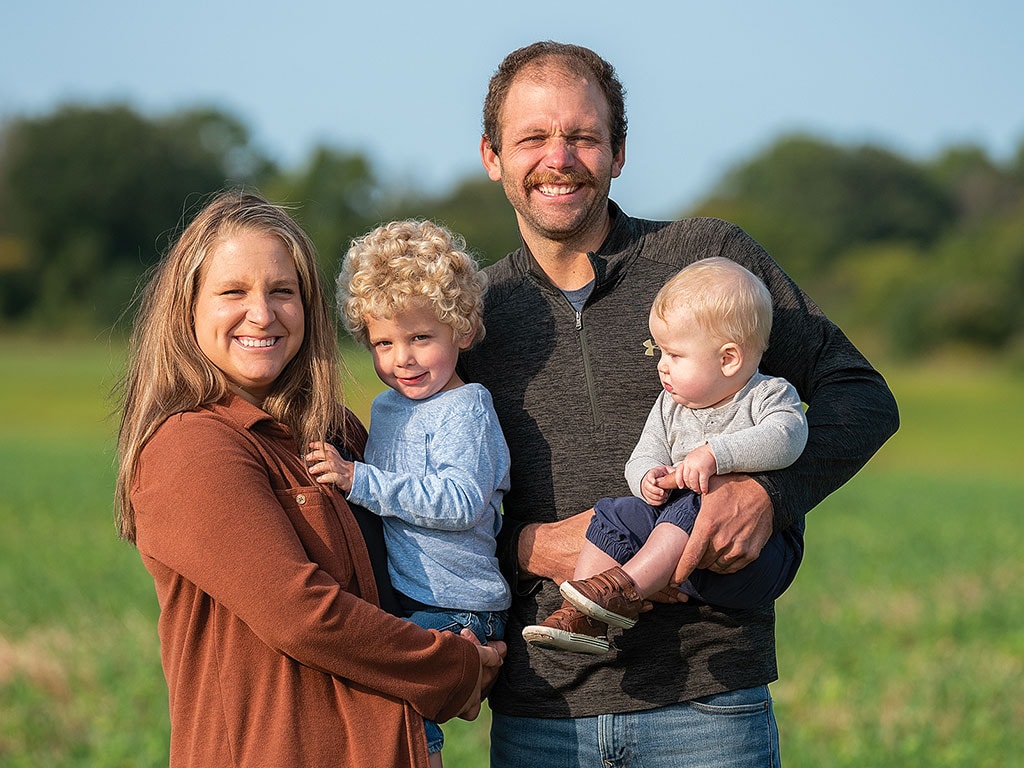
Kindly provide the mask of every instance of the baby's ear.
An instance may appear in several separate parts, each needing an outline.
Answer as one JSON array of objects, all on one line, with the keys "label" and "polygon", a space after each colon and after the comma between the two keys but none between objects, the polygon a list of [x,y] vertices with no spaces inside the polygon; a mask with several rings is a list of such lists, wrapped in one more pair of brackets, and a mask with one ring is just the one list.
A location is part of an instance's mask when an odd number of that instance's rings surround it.
[{"label": "baby's ear", "polygon": [[728,342],[721,347],[720,356],[723,374],[726,376],[732,376],[739,372],[743,366],[743,351],[739,346],[733,342]]}]

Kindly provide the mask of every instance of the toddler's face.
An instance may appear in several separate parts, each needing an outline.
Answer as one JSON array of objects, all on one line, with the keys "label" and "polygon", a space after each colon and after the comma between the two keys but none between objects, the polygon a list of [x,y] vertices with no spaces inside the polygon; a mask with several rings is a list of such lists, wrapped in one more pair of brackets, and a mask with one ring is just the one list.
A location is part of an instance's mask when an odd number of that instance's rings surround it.
[{"label": "toddler's face", "polygon": [[376,372],[380,380],[399,393],[411,399],[422,400],[463,384],[455,372],[459,352],[470,345],[472,337],[456,338],[452,328],[438,320],[431,305],[425,300],[418,300],[392,318],[365,317]]}]

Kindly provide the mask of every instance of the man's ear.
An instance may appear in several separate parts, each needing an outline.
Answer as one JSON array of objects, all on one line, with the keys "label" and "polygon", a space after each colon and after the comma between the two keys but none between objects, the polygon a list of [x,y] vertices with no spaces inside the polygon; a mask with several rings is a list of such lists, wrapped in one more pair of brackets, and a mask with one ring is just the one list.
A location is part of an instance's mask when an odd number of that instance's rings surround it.
[{"label": "man's ear", "polygon": [[489,140],[485,135],[481,137],[480,151],[482,163],[489,177],[493,181],[501,181],[502,177],[501,164],[500,157],[493,149]]},{"label": "man's ear", "polygon": [[720,348],[720,357],[723,375],[728,376],[736,375],[743,368],[743,351],[735,342],[727,342]]},{"label": "man's ear", "polygon": [[625,163],[626,150],[625,139],[618,151],[614,154],[613,159],[611,173],[611,178],[618,178],[620,175]]}]

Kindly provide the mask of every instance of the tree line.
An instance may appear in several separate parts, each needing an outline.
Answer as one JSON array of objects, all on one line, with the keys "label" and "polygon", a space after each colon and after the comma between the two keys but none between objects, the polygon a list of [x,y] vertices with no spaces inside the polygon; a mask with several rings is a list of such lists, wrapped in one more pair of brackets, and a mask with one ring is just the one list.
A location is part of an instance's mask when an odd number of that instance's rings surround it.
[{"label": "tree line", "polygon": [[[151,266],[209,194],[230,185],[257,189],[276,202],[289,205],[318,248],[326,275],[333,274],[349,241],[385,219],[428,216],[458,230],[486,264],[519,245],[514,218],[500,187],[479,173],[439,195],[388,187],[363,154],[327,146],[316,146],[298,168],[282,168],[254,145],[247,125],[217,108],[195,108],[153,118],[123,104],[63,106],[44,116],[11,118],[0,129],[0,319],[6,327],[65,332],[117,327],[144,271]],[[916,357],[967,348],[1024,362],[1024,141],[1010,162],[997,162],[977,146],[954,146],[925,161],[909,159],[878,145],[840,145],[810,135],[787,135],[732,168],[687,215],[717,216],[737,223],[759,240],[791,275],[849,331],[885,353]]]}]

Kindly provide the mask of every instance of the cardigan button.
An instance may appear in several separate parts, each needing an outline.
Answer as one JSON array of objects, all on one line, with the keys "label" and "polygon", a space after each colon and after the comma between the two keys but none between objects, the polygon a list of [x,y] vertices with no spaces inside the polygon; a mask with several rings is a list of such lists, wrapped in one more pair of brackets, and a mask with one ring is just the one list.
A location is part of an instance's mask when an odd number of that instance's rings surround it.
[{"label": "cardigan button", "polygon": [[299,494],[296,496],[296,500],[298,504],[303,505],[306,503],[306,496],[303,494]]}]

